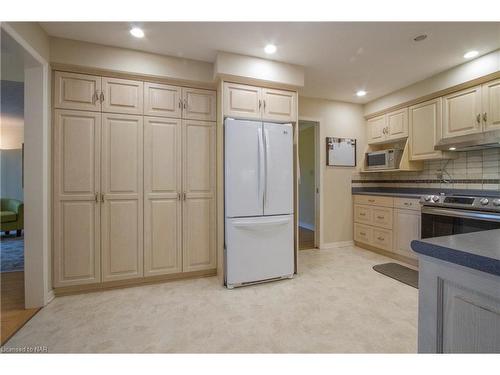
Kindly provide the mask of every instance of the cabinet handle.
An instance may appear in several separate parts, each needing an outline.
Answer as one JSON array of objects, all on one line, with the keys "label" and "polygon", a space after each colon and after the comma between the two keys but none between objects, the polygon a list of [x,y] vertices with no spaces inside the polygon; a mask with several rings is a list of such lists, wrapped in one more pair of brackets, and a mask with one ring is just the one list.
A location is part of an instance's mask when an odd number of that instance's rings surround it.
[{"label": "cabinet handle", "polygon": [[98,199],[99,193],[95,193],[95,203],[98,203],[99,201],[99,197]]},{"label": "cabinet handle", "polygon": [[485,111],[483,114],[483,121],[486,122],[487,122],[487,114]]},{"label": "cabinet handle", "polygon": [[179,99],[179,104],[178,105],[181,110],[182,108],[182,99]]},{"label": "cabinet handle", "polygon": [[366,214],[365,213],[361,213],[358,215],[362,216],[366,216]]},{"label": "cabinet handle", "polygon": [[481,121],[481,114],[477,114],[476,119],[477,123],[479,124]]},{"label": "cabinet handle", "polygon": [[372,203],[376,201],[373,199],[368,199],[368,202]]},{"label": "cabinet handle", "polygon": [[100,101],[101,103],[104,102],[105,99],[104,94],[101,90],[100,97]]},{"label": "cabinet handle", "polygon": [[360,235],[364,236],[367,234],[364,232],[360,232]]},{"label": "cabinet handle", "polygon": [[93,104],[95,104],[99,99],[99,95],[97,90],[96,90],[93,95],[92,100]]},{"label": "cabinet handle", "polygon": [[180,201],[181,199],[181,194],[179,191],[177,194],[177,200]]},{"label": "cabinet handle", "polygon": [[105,198],[103,193],[101,193],[101,202],[104,203],[105,202]]},{"label": "cabinet handle", "polygon": [[259,111],[261,108],[262,102],[260,101],[262,100],[258,100],[258,105]]},{"label": "cabinet handle", "polygon": [[411,204],[412,203],[404,202],[405,207],[406,206],[410,206]]},{"label": "cabinet handle", "polygon": [[385,218],[382,216],[376,216],[378,217],[376,218],[381,220]]},{"label": "cabinet handle", "polygon": [[184,107],[183,105],[184,109],[187,109],[187,99],[184,99]]},{"label": "cabinet handle", "polygon": [[383,241],[384,239],[384,237],[379,237],[381,236],[377,237],[377,238],[379,241]]},{"label": "cabinet handle", "polygon": [[263,105],[264,111],[266,108],[266,102],[267,101],[263,100]]},{"label": "cabinet handle", "polygon": [[185,202],[186,198],[186,194],[184,191],[183,195],[183,199]]}]

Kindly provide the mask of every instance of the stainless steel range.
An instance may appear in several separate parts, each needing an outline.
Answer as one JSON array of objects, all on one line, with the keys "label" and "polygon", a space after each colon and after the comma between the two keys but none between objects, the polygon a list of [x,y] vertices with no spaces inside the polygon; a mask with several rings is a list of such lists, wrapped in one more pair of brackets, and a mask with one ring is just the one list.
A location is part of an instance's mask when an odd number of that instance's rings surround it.
[{"label": "stainless steel range", "polygon": [[421,197],[420,202],[422,206],[421,212],[422,216],[421,237],[426,238],[457,234],[474,232],[492,229],[500,229],[500,196],[496,197],[477,196],[443,195],[426,195]]}]

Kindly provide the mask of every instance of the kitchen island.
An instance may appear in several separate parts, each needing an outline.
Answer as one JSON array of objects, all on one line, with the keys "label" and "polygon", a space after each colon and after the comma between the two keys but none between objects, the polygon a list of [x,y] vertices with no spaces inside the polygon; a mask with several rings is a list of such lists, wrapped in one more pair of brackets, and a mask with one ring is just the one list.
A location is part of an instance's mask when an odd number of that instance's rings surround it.
[{"label": "kitchen island", "polygon": [[500,229],[438,237],[412,241],[411,247],[419,256],[419,313],[418,352],[423,353],[500,353]]}]

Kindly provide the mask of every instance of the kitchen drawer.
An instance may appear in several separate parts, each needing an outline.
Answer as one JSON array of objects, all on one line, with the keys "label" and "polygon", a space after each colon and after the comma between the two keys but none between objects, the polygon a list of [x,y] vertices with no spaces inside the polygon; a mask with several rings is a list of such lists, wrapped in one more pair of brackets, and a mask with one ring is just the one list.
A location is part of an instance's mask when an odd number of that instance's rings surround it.
[{"label": "kitchen drawer", "polygon": [[385,250],[390,251],[392,251],[392,231],[377,228],[373,228],[372,231],[372,240],[370,244],[375,247]]},{"label": "kitchen drawer", "polygon": [[361,224],[355,223],[354,226],[354,240],[361,243],[370,244],[371,242],[372,232],[372,228],[368,226]]},{"label": "kitchen drawer", "polygon": [[393,219],[393,209],[391,208],[379,207],[372,207],[372,218],[371,223],[372,225],[388,229],[392,229]]},{"label": "kitchen drawer", "polygon": [[381,196],[359,195],[354,195],[354,203],[357,204],[361,204],[377,206],[389,207],[393,207],[393,198],[391,197]]},{"label": "kitchen drawer", "polygon": [[370,206],[364,205],[360,205],[356,204],[355,206],[354,204],[354,221],[358,223],[370,224],[372,219],[372,207]]},{"label": "kitchen drawer", "polygon": [[420,211],[421,207],[419,201],[419,199],[403,198],[394,198],[394,207],[397,208],[413,210],[417,210]]}]

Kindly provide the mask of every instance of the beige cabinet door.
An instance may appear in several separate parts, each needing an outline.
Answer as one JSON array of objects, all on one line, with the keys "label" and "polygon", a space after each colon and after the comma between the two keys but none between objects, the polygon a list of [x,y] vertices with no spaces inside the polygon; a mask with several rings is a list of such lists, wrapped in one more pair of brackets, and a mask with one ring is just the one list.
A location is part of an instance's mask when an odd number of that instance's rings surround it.
[{"label": "beige cabinet door", "polygon": [[102,239],[101,243],[102,259],[102,281],[109,281],[139,277],[143,276],[143,120],[142,116],[114,114],[102,114],[102,190],[101,217]]},{"label": "beige cabinet door", "polygon": [[85,284],[97,283],[101,281],[100,266],[100,205],[96,198],[100,185],[100,140],[101,118],[99,113],[63,110],[54,110],[53,147],[54,162],[53,167],[53,242],[54,249],[53,260],[53,287],[60,287]]},{"label": "beige cabinet door", "polygon": [[387,123],[385,115],[381,115],[368,120],[367,121],[368,140],[368,144],[372,144],[377,143],[384,142],[386,138],[386,123]]},{"label": "beige cabinet door", "polygon": [[216,121],[216,91],[190,88],[182,88],[183,102],[183,107],[182,118],[187,119],[197,120]]},{"label": "beige cabinet door", "polygon": [[89,75],[56,71],[54,77],[54,107],[62,109],[71,109],[93,111],[101,111],[100,92],[101,94],[101,77]]},{"label": "beige cabinet door", "polygon": [[215,123],[190,120],[184,120],[182,125],[183,129],[183,258],[183,272],[213,269],[215,268],[216,231],[215,224],[216,219],[215,214]]},{"label": "beige cabinet door", "polygon": [[102,86],[103,94],[101,98],[102,102],[102,111],[112,113],[137,114],[143,114],[143,82],[123,79],[102,77]]},{"label": "beige cabinet door", "polygon": [[263,120],[287,122],[291,122],[296,120],[296,93],[290,91],[269,89],[267,88],[262,88],[262,97],[263,101],[262,103],[263,109],[262,118]]},{"label": "beige cabinet door", "polygon": [[388,139],[393,140],[400,139],[408,137],[408,108],[404,108],[399,110],[387,113],[387,131],[386,131]]},{"label": "beige cabinet door", "polygon": [[483,112],[482,116],[484,129],[486,131],[492,130],[496,130],[500,129],[500,79],[487,83],[482,86],[482,108]]},{"label": "beige cabinet door", "polygon": [[441,137],[442,115],[441,117],[442,100],[440,97],[432,100],[412,106],[409,110],[409,148],[411,160],[425,160],[438,159],[442,157],[441,151],[434,150],[434,146],[437,144]]},{"label": "beige cabinet door", "polygon": [[155,117],[145,117],[144,122],[144,276],[150,276],[182,272],[182,250],[181,243],[182,237],[181,204],[181,141],[181,120]]},{"label": "beige cabinet door", "polygon": [[482,132],[481,119],[481,86],[476,86],[471,88],[456,92],[443,97],[443,112],[442,137],[446,138],[471,134]]},{"label": "beige cabinet door", "polygon": [[159,116],[175,118],[181,118],[182,108],[182,102],[181,97],[182,91],[181,87],[145,82],[144,85],[144,115],[149,116]]},{"label": "beige cabinet door", "polygon": [[262,90],[258,87],[232,83],[224,83],[224,92],[223,96],[224,106],[224,112],[225,116],[249,119],[255,119],[260,120],[262,117],[261,113],[262,103]]},{"label": "beige cabinet door", "polygon": [[421,233],[421,215],[419,210],[394,209],[394,246],[393,250],[397,253],[401,255],[413,258],[417,258],[416,254],[411,249],[410,245],[412,240],[420,239]]}]

